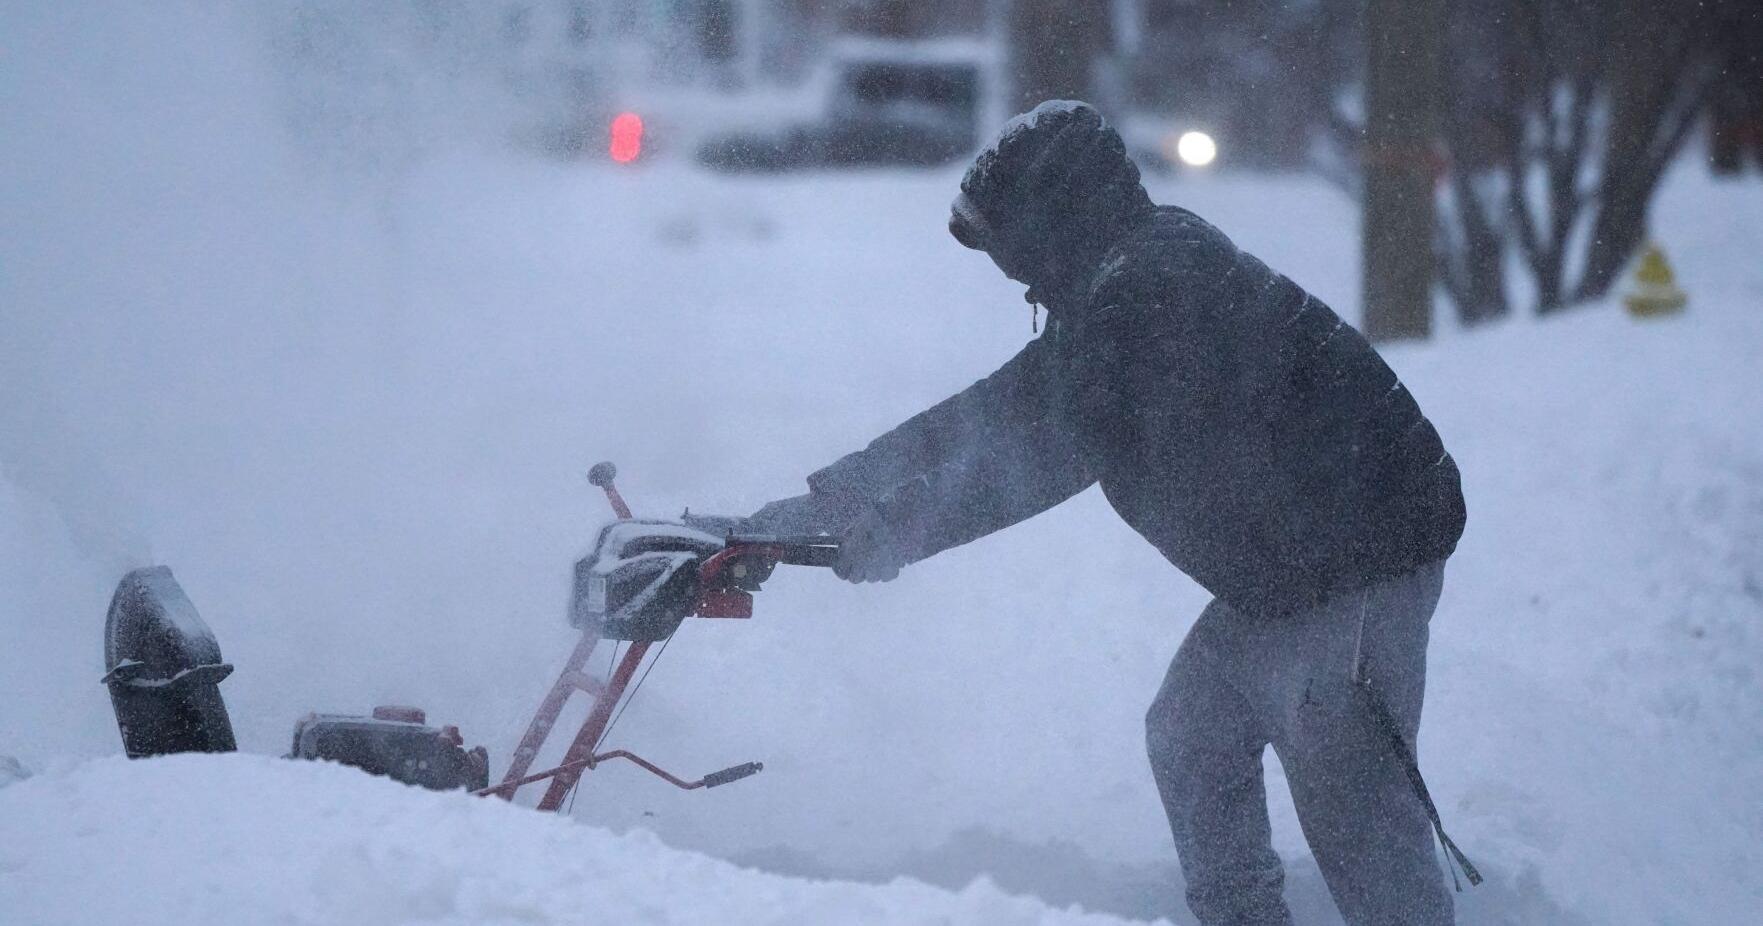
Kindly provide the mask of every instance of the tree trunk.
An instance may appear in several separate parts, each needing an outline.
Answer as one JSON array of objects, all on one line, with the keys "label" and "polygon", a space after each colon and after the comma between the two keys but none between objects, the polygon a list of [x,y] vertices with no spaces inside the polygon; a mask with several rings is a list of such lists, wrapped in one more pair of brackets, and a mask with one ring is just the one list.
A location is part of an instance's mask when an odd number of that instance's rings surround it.
[{"label": "tree trunk", "polygon": [[[1576,301],[1594,300],[1607,294],[1647,235],[1649,204],[1660,180],[1704,110],[1714,82],[1712,47],[1706,36],[1707,21],[1698,3],[1676,2],[1662,12],[1653,0],[1624,0],[1619,8],[1610,59],[1611,115],[1602,158],[1604,173],[1597,196],[1598,209],[1588,240],[1583,274],[1573,294]],[[1663,14],[1672,16],[1671,28],[1663,33],[1654,25]]]},{"label": "tree trunk", "polygon": [[1049,99],[1093,100],[1094,96],[1096,59],[1110,47],[1112,37],[1111,4],[1097,0],[1011,0],[1008,11],[1009,59],[1012,98],[1017,110],[1027,110]]},{"label": "tree trunk", "polygon": [[1455,238],[1447,230],[1439,243],[1441,276],[1457,306],[1459,318],[1466,326],[1505,318],[1510,312],[1505,279],[1506,241],[1491,222],[1487,196],[1477,188],[1482,177],[1466,168],[1452,165],[1453,215],[1444,219],[1448,223],[1455,219]]},{"label": "tree trunk", "polygon": [[1366,18],[1369,51],[1366,94],[1367,116],[1363,233],[1363,325],[1366,335],[1375,340],[1427,337],[1431,326],[1434,258],[1436,147],[1442,67],[1443,0],[1368,0]]}]

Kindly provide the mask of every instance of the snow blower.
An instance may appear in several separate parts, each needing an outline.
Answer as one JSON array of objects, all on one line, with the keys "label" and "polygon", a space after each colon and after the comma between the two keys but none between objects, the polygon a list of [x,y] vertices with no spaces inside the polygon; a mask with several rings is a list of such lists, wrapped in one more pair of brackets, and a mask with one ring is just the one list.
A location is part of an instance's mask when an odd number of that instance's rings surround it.
[{"label": "snow blower", "polygon": [[[616,467],[604,461],[590,469],[589,481],[604,492],[617,518],[600,529],[592,551],[576,563],[568,620],[582,635],[530,722],[500,783],[488,785],[489,756],[482,746],[467,750],[456,726],[429,727],[425,713],[415,707],[381,706],[368,715],[309,714],[296,724],[289,758],[330,760],[410,784],[440,790],[460,789],[510,800],[525,785],[549,781],[537,809],[557,811],[585,772],[615,758],[629,761],[682,789],[712,788],[746,778],[764,767],[751,761],[691,780],[684,779],[625,749],[600,751],[603,742],[686,618],[743,619],[752,616],[752,596],[780,565],[830,566],[838,553],[838,540],[825,536],[786,537],[742,532],[740,519],[683,515],[679,522],[634,518],[615,485]],[[217,684],[233,670],[221,661],[218,644],[169,570],[162,566],[130,572],[119,584],[106,627],[106,677],[126,752],[132,758],[192,751],[232,751],[235,739]],[[556,767],[530,772],[567,702],[579,691],[592,701],[588,715]],[[588,660],[604,640],[613,642],[615,667],[604,681],[587,673]],[[652,646],[656,654],[637,678]]]}]

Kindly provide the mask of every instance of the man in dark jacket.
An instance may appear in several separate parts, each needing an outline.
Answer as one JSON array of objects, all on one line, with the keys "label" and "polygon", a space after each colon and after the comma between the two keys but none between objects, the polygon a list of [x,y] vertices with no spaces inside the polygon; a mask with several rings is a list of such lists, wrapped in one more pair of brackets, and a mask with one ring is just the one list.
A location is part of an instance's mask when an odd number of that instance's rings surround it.
[{"label": "man in dark jacket", "polygon": [[998,371],[808,478],[810,493],[770,504],[753,517],[762,529],[840,533],[844,541],[836,572],[851,581],[891,580],[901,567],[1022,521],[1098,483],[1115,510],[1174,564],[1215,595],[1184,641],[1146,720],[1149,756],[1186,876],[1190,908],[1205,924],[1288,924],[1280,861],[1271,848],[1261,762],[1270,743],[1284,764],[1307,840],[1346,920],[1353,924],[1449,924],[1452,904],[1434,857],[1428,818],[1389,742],[1355,699],[1354,685],[1371,679],[1408,744],[1418,732],[1428,624],[1465,517],[1456,466],[1415,401],[1364,338],[1324,305],[1189,211],[1151,203],[1117,133],[1086,104],[1055,102],[1017,118],[965,174],[949,226],[961,244],[986,252],[1048,315],[1045,331]]}]

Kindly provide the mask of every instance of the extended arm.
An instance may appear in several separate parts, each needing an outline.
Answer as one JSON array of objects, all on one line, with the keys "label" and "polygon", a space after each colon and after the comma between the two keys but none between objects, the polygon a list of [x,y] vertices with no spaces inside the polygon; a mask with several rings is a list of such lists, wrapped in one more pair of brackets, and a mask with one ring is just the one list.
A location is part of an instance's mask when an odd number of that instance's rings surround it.
[{"label": "extended arm", "polygon": [[863,448],[808,476],[810,493],[770,503],[751,516],[756,529],[797,533],[840,533],[869,511],[873,504],[902,484],[954,461],[974,459],[983,448],[1011,441],[1008,432],[1020,430],[1044,403],[1043,386],[1046,346],[1038,340],[1029,344],[995,373],[894,428]]},{"label": "extended arm", "polygon": [[838,570],[843,577],[860,580],[893,578],[899,567],[1002,529],[1069,499],[1096,480],[1080,449],[1079,426],[1070,413],[1067,387],[1052,370],[1054,344],[1046,337],[1032,344],[1001,372],[926,415],[954,414],[933,437],[944,442],[933,447],[924,443],[925,432],[908,431],[918,419],[810,479],[816,491],[876,477],[881,467],[904,458],[896,453],[867,455],[907,447],[925,451],[912,458],[927,465],[879,473],[883,478],[863,485],[874,497],[860,506],[857,518],[844,533],[846,548]]},{"label": "extended arm", "polygon": [[1096,477],[1080,452],[1074,422],[1050,410],[1045,416],[994,433],[992,442],[908,479],[878,499],[857,525],[877,531],[892,545],[901,563],[914,562],[1006,528],[1065,501],[1093,483]]}]

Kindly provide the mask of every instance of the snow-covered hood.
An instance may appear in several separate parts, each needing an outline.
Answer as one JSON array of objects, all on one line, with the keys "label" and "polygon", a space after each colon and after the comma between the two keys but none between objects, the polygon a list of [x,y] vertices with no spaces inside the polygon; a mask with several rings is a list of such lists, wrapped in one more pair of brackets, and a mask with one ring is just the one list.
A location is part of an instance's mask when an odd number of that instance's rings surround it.
[{"label": "snow-covered hood", "polygon": [[1152,203],[1118,133],[1093,106],[1075,101],[1048,101],[1008,122],[997,138],[977,156],[960,183],[962,207],[977,215],[987,233],[983,247],[1013,277],[1030,285],[1029,298],[1055,312],[1068,307],[1114,242],[1151,212]]}]

